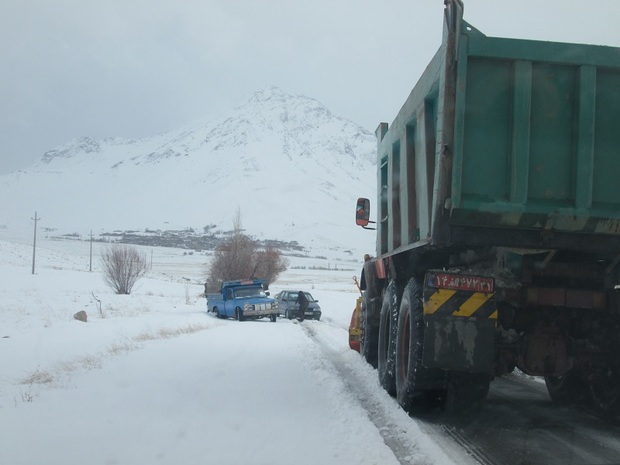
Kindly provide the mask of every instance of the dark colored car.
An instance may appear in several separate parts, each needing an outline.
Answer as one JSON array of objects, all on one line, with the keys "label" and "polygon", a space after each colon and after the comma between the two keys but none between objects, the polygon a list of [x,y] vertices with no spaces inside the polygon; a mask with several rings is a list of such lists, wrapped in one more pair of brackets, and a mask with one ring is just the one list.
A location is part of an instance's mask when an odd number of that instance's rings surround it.
[{"label": "dark colored car", "polygon": [[[290,319],[297,317],[299,309],[299,305],[296,302],[299,290],[284,290],[274,296],[278,302],[279,314],[284,317]],[[305,319],[311,319],[320,320],[322,314],[320,306],[318,304],[318,300],[315,300],[309,292],[303,291],[308,301],[308,308],[304,316]]]}]

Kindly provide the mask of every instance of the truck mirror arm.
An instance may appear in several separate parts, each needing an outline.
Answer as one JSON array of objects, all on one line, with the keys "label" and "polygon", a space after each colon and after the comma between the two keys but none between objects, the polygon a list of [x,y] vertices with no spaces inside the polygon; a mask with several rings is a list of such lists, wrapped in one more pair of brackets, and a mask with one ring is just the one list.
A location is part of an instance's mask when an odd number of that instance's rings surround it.
[{"label": "truck mirror arm", "polygon": [[[363,229],[371,230],[375,230],[377,229],[373,227],[369,227],[365,225],[360,225]],[[372,221],[368,221],[368,223],[376,224],[376,222]]]}]

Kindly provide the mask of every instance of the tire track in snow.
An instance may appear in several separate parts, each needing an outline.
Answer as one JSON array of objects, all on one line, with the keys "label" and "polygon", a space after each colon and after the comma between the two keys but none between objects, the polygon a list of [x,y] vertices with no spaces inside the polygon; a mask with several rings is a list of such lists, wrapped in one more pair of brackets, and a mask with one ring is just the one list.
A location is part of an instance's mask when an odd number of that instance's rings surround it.
[{"label": "tire track in snow", "polygon": [[[445,449],[455,449],[441,440],[443,447],[429,438],[426,445],[430,448],[436,448],[437,452],[433,455],[429,455],[422,450],[419,443],[424,435],[418,424],[405,413],[379,386],[376,371],[369,367],[374,373],[374,382],[369,382],[367,373],[356,365],[350,364],[341,353],[329,346],[314,325],[300,325],[305,333],[322,351],[340,375],[343,382],[348,390],[368,414],[368,417],[378,430],[385,443],[392,451],[395,457],[401,465],[419,464],[430,465],[436,463],[437,454],[445,455],[453,458],[455,462],[464,465],[481,463],[476,460],[472,460],[472,451],[463,453],[463,449],[468,450],[463,444],[459,444],[459,450],[451,452]],[[445,436],[446,432],[442,431],[440,435]]]}]

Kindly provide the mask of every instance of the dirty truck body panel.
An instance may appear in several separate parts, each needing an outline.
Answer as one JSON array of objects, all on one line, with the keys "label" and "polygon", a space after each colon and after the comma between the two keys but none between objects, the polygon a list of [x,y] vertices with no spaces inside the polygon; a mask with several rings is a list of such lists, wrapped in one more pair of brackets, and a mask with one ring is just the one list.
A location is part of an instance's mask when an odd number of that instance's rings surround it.
[{"label": "dirty truck body panel", "polygon": [[409,407],[425,393],[440,391],[471,400],[484,397],[489,380],[517,367],[529,374],[545,376],[551,397],[577,400],[620,411],[620,314],[618,293],[620,252],[620,96],[620,48],[487,37],[462,19],[463,5],[459,0],[446,1],[443,42],[391,125],[381,122],[376,132],[378,142],[376,219],[377,258],[365,265],[366,279],[372,281],[364,297],[360,351],[378,370],[383,386],[395,393],[402,406]]}]

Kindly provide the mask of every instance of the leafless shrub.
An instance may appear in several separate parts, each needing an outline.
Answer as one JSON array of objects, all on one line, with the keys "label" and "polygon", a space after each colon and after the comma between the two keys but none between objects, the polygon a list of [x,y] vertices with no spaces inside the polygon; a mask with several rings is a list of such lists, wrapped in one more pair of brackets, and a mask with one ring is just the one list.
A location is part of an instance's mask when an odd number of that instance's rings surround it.
[{"label": "leafless shrub", "polygon": [[128,353],[132,351],[139,350],[140,346],[137,342],[131,341],[120,343],[115,343],[111,345],[106,349],[109,354],[114,356]]},{"label": "leafless shrub", "polygon": [[143,277],[148,272],[148,264],[145,256],[139,253],[137,248],[123,244],[115,244],[104,251],[101,259],[104,277],[107,284],[114,290],[116,294],[130,294],[133,287],[139,278]]},{"label": "leafless shrub", "polygon": [[88,371],[90,370],[101,369],[103,365],[102,355],[86,355],[88,356],[83,356],[76,358],[75,363],[81,368]]},{"label": "leafless shrub", "polygon": [[33,373],[29,374],[31,375],[26,376],[20,380],[20,384],[26,384],[30,385],[35,384],[46,384],[50,383],[54,381],[54,376],[48,371],[36,369]]},{"label": "leafless shrub", "polygon": [[265,285],[267,287],[282,273],[288,269],[289,263],[288,259],[282,257],[280,251],[272,247],[269,247],[264,250],[257,251],[255,257],[255,267],[254,276],[264,278],[266,281]]},{"label": "leafless shrub", "polygon": [[205,330],[210,328],[204,325],[193,323],[195,324],[189,324],[185,326],[172,329],[168,328],[164,328],[160,329],[158,333],[161,338],[169,338],[178,336],[191,334]]},{"label": "leafless shrub", "polygon": [[171,328],[161,328],[156,332],[147,331],[139,334],[132,339],[136,341],[141,342],[163,339],[168,339],[180,336],[181,335],[191,334],[208,329],[209,327],[199,324],[189,324],[183,327]]},{"label": "leafless shrub", "polygon": [[133,337],[133,341],[139,342],[143,342],[150,341],[158,339],[157,335],[150,331],[145,331]]},{"label": "leafless shrub", "polygon": [[93,298],[97,303],[96,304],[100,314],[103,319],[105,316],[102,309],[102,304],[101,300],[96,297],[94,293],[94,292],[91,291],[91,294]]},{"label": "leafless shrub", "polygon": [[272,247],[260,250],[257,243],[243,232],[239,210],[238,210],[233,222],[234,226],[233,233],[227,241],[216,249],[208,273],[208,281],[226,281],[239,279],[262,278],[266,280],[266,287],[277,278],[277,276],[288,268],[289,262],[281,256],[280,251]]},{"label": "leafless shrub", "polygon": [[36,397],[38,397],[38,394],[34,394],[29,390],[27,391],[20,391],[22,402],[27,403],[33,402]]}]

